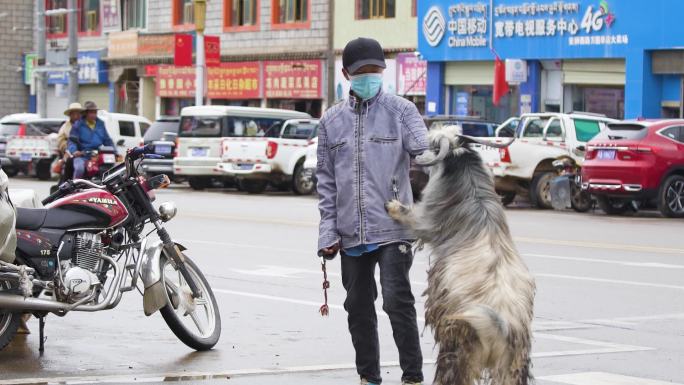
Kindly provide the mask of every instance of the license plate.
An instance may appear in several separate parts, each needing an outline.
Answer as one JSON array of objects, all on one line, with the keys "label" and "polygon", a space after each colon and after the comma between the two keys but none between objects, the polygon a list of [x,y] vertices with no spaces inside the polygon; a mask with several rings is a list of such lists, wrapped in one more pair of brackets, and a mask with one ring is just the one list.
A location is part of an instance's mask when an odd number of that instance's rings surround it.
[{"label": "license plate", "polygon": [[194,157],[207,157],[208,155],[208,148],[191,148],[191,156]]},{"label": "license plate", "polygon": [[32,157],[32,154],[30,153],[21,153],[20,156],[20,161],[25,162],[31,161]]},{"label": "license plate", "polygon": [[600,150],[599,149],[597,158],[600,160],[614,160],[616,157],[616,151],[614,150]]},{"label": "license plate", "polygon": [[237,164],[233,166],[235,167],[233,168],[240,170],[250,170],[253,168],[253,164]]},{"label": "license plate", "polygon": [[155,148],[155,153],[162,155],[167,155],[171,153],[172,149],[170,145],[156,145]]},{"label": "license plate", "polygon": [[114,164],[116,161],[115,155],[113,154],[103,154],[103,162],[109,164]]}]

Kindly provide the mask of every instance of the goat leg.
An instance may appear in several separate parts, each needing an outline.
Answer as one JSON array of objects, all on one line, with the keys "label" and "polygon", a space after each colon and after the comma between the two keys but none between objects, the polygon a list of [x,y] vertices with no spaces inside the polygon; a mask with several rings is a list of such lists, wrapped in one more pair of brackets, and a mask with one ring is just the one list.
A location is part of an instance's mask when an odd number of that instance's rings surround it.
[{"label": "goat leg", "polygon": [[417,220],[414,210],[410,207],[403,205],[400,201],[396,200],[392,200],[385,203],[385,208],[391,218],[411,228],[414,228]]}]

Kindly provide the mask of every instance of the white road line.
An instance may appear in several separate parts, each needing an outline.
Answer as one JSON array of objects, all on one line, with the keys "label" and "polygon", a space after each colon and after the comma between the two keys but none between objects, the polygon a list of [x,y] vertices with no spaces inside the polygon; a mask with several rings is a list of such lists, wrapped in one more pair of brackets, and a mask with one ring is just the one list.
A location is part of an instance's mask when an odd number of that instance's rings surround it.
[{"label": "white road line", "polygon": [[619,280],[599,278],[576,276],[556,274],[542,273],[535,273],[534,275],[537,277],[562,279],[584,281],[604,283],[616,284],[632,286],[649,287],[656,288],[680,290],[684,290],[684,286],[641,282],[633,281]]},{"label": "white road line", "polygon": [[546,259],[563,260],[584,262],[597,263],[611,264],[630,267],[658,268],[675,269],[684,269],[684,265],[669,264],[649,262],[634,262],[615,260],[600,259],[577,257],[558,256],[537,254],[528,253],[524,253],[523,256],[537,258]]},{"label": "white road line", "polygon": [[557,375],[539,377],[536,379],[571,385],[683,385],[670,382],[651,379],[631,377],[609,373],[595,372],[589,372],[585,373],[580,373]]}]

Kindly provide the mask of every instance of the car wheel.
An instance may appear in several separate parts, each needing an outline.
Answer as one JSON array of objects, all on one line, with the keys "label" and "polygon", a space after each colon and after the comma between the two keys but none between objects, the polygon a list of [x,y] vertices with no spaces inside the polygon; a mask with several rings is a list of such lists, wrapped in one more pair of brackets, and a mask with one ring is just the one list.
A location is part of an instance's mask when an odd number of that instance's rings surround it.
[{"label": "car wheel", "polygon": [[577,212],[583,213],[589,211],[593,206],[593,201],[591,195],[587,192],[582,190],[574,184],[571,189],[572,190],[571,205],[573,209]]},{"label": "car wheel", "polygon": [[684,176],[678,175],[672,175],[666,179],[661,188],[658,201],[658,209],[665,217],[672,218],[680,218],[684,217]]},{"label": "car wheel", "polygon": [[240,183],[243,190],[250,194],[260,194],[264,192],[267,188],[268,182],[264,180],[242,180]]},{"label": "car wheel", "polygon": [[209,186],[210,182],[209,178],[203,177],[191,177],[187,180],[191,188],[198,191],[203,190]]},{"label": "car wheel", "polygon": [[301,163],[296,166],[293,176],[292,184],[292,188],[293,192],[297,195],[311,195],[314,189],[314,185],[312,180],[306,173],[302,163]]},{"label": "car wheel", "polygon": [[501,202],[504,207],[508,206],[513,203],[516,197],[516,193],[514,192],[500,192],[499,195]]},{"label": "car wheel", "polygon": [[3,167],[3,171],[5,172],[8,177],[15,177],[19,172],[18,168],[14,167]]},{"label": "car wheel", "polygon": [[628,200],[612,198],[607,197],[603,196],[598,196],[597,201],[599,208],[603,211],[608,215],[621,215],[627,212],[630,208],[630,203]]},{"label": "car wheel", "polygon": [[553,172],[543,172],[534,176],[530,188],[530,197],[531,203],[540,209],[552,209],[550,189],[550,182],[558,175]]}]

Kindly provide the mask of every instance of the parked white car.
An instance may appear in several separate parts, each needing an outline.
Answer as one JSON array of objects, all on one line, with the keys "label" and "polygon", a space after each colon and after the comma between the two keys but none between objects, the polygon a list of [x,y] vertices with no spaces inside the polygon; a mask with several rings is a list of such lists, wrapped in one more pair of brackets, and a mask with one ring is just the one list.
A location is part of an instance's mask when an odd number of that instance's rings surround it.
[{"label": "parked white car", "polygon": [[7,140],[5,152],[12,165],[24,171],[28,174],[33,174],[42,180],[48,180],[52,177],[51,167],[58,155],[57,135],[60,128],[63,124],[65,120],[64,118],[54,119],[47,119],[33,118],[22,123],[14,136],[10,136]]},{"label": "parked white car", "polygon": [[317,165],[317,155],[318,141],[318,137],[312,139],[306,149],[305,155],[304,168],[305,177],[309,178],[313,184],[315,190],[317,183],[316,173]]},{"label": "parked white car", "polygon": [[298,195],[307,195],[312,193],[315,187],[311,179],[306,176],[304,165],[307,148],[313,138],[317,136],[319,121],[314,119],[290,119],[268,130],[267,136],[259,137],[232,137],[224,138],[221,144],[221,161],[218,165],[218,169],[222,172],[237,179],[242,189],[250,193],[262,193],[270,183],[276,186],[291,185],[293,192]]},{"label": "parked white car", "polygon": [[[553,160],[565,157],[571,158],[581,167],[586,149],[586,143],[599,133],[607,128],[607,124],[616,121],[601,115],[586,113],[538,113],[522,115],[514,136],[516,140],[507,148],[499,150],[482,149],[488,153],[482,157],[495,176],[496,188],[505,203],[512,202],[517,194],[528,195],[532,204],[540,208],[551,208],[550,183],[557,173],[552,165]],[[492,151],[499,152],[498,159],[492,159]],[[497,137],[496,141],[504,141],[508,138]]]}]

